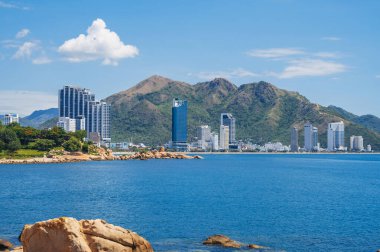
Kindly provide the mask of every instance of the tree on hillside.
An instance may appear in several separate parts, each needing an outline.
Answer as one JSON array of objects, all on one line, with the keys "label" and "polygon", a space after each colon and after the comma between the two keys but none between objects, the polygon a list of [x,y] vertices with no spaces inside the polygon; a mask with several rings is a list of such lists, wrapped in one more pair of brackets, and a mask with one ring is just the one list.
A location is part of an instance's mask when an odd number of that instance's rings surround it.
[{"label": "tree on hillside", "polygon": [[78,130],[74,132],[71,132],[69,133],[70,135],[75,137],[81,141],[83,141],[83,139],[87,136],[87,132],[84,130]]},{"label": "tree on hillside", "polygon": [[60,146],[66,141],[70,139],[70,137],[62,128],[58,127],[52,127],[54,128],[50,129],[41,130],[39,137],[39,138],[44,139],[49,139],[54,141],[55,142],[55,146]]},{"label": "tree on hillside", "polygon": [[40,131],[32,127],[23,127],[17,124],[12,126],[12,130],[14,130],[22,145],[27,146],[29,143],[34,141],[40,132]]},{"label": "tree on hillside", "polygon": [[16,134],[12,129],[8,128],[3,128],[1,129],[0,130],[0,145],[2,145],[3,150],[5,150],[9,152],[14,152],[21,148],[21,145],[19,139],[18,139]]},{"label": "tree on hillside", "polygon": [[55,146],[55,142],[53,140],[45,139],[38,139],[33,143],[32,148],[34,149],[42,151],[46,151],[50,150]]},{"label": "tree on hillside", "polygon": [[75,137],[71,137],[69,140],[65,141],[62,145],[66,151],[72,152],[81,150],[81,142]]}]

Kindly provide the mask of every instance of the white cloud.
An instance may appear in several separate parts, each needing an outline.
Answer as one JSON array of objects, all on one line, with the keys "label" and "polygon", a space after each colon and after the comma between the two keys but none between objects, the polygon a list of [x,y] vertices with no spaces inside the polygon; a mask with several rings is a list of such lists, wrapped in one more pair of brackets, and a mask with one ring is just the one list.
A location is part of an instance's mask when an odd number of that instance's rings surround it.
[{"label": "white cloud", "polygon": [[290,65],[285,68],[281,73],[277,74],[272,74],[279,78],[283,79],[306,76],[324,76],[344,72],[346,71],[348,67],[342,64],[334,62],[327,61],[316,59],[303,59],[299,60],[294,60],[290,61]]},{"label": "white cloud", "polygon": [[300,55],[304,54],[305,52],[301,50],[293,48],[271,48],[269,49],[259,49],[248,51],[247,54],[252,57],[263,58],[281,58],[289,56]]},{"label": "white cloud", "polygon": [[43,64],[47,64],[51,63],[51,59],[46,56],[42,56],[38,57],[32,60],[33,65],[34,64],[39,64],[37,65]]},{"label": "white cloud", "polygon": [[18,48],[18,49],[16,52],[12,57],[13,59],[30,58],[33,52],[37,50],[38,50],[39,47],[37,42],[33,42],[29,41],[24,43]]},{"label": "white cloud", "polygon": [[50,108],[57,107],[58,103],[58,99],[56,95],[49,94],[44,92],[27,91],[9,90],[0,90],[0,114],[11,113],[17,113],[24,116],[31,113],[35,110],[46,109]]},{"label": "white cloud", "polygon": [[209,80],[216,78],[234,79],[235,78],[254,77],[259,75],[253,72],[240,68],[237,69],[229,71],[222,71],[206,72],[202,72],[195,74],[198,78],[202,79]]},{"label": "white cloud", "polygon": [[30,30],[28,29],[23,29],[21,30],[17,33],[15,37],[18,39],[26,37],[30,32]]},{"label": "white cloud", "polygon": [[327,36],[329,37],[322,37],[321,40],[334,41],[340,41],[341,39],[342,38],[331,36]]},{"label": "white cloud", "polygon": [[312,55],[314,55],[314,56],[322,58],[339,58],[340,56],[340,54],[335,52],[318,52]]},{"label": "white cloud", "polygon": [[125,45],[119,38],[118,34],[106,28],[106,24],[103,20],[98,18],[92,24],[87,30],[87,35],[81,34],[77,37],[66,41],[59,47],[58,51],[63,54],[68,61],[75,62],[91,61],[101,59],[103,60],[102,64],[111,65],[117,65],[119,60],[137,56],[139,52],[136,46],[129,45]]},{"label": "white cloud", "polygon": [[10,3],[4,2],[5,1],[0,1],[0,8],[18,9],[25,10],[29,10],[29,7],[22,6]]}]

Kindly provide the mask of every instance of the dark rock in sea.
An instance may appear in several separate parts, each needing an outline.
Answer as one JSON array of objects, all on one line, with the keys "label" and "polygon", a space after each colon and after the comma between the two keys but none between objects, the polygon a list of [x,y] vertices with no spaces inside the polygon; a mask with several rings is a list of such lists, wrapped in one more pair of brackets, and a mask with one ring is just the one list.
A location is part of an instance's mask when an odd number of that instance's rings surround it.
[{"label": "dark rock in sea", "polygon": [[0,239],[0,251],[9,251],[13,246],[13,244],[6,240]]},{"label": "dark rock in sea", "polygon": [[217,245],[230,248],[240,248],[241,246],[241,244],[236,241],[233,240],[226,236],[222,235],[214,235],[209,237],[202,243],[205,245]]},{"label": "dark rock in sea", "polygon": [[249,244],[248,247],[250,249],[267,249],[267,247],[262,246],[255,244]]}]

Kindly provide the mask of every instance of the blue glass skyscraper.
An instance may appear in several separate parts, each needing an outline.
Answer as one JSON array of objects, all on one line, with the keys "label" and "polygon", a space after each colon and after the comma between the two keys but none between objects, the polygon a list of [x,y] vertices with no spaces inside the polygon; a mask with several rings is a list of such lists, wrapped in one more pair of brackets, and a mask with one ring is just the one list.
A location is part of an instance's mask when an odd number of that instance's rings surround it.
[{"label": "blue glass skyscraper", "polygon": [[172,145],[174,149],[181,151],[186,151],[188,146],[187,145],[187,101],[185,100],[181,100],[177,98],[175,98],[174,100],[173,98],[172,111]]}]

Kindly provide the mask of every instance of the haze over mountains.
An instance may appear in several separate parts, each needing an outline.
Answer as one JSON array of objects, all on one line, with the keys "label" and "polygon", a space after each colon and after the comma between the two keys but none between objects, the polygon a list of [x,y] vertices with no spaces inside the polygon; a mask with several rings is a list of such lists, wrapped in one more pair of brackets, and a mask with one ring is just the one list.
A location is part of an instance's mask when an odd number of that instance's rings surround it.
[{"label": "haze over mountains", "polygon": [[[365,144],[371,144],[374,150],[380,150],[380,119],[372,115],[357,116],[341,108],[333,106],[326,107],[311,103],[308,99],[296,92],[286,91],[266,82],[251,83],[238,86],[221,77],[211,81],[203,82],[194,85],[155,75],[139,83],[133,87],[110,96],[104,99],[112,105],[111,113],[112,141],[132,141],[138,143],[142,142],[148,144],[163,144],[171,139],[171,111],[172,99],[176,97],[188,100],[188,109],[189,141],[196,136],[196,127],[203,124],[211,125],[213,131],[219,132],[220,112],[231,112],[236,118],[236,132],[238,140],[252,141],[254,143],[264,143],[270,141],[280,141],[285,144],[290,144],[290,130],[292,126],[297,126],[300,130],[300,145],[303,146],[303,124],[308,121],[319,129],[319,137],[322,147],[326,146],[326,130],[328,122],[345,121],[345,128],[346,145],[349,144],[350,135],[363,135]],[[20,120],[22,125],[44,128],[56,125],[58,112],[56,108],[46,110],[36,111]]]}]

